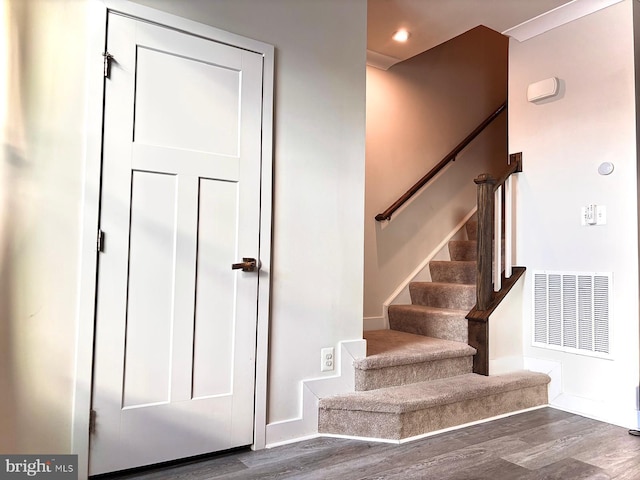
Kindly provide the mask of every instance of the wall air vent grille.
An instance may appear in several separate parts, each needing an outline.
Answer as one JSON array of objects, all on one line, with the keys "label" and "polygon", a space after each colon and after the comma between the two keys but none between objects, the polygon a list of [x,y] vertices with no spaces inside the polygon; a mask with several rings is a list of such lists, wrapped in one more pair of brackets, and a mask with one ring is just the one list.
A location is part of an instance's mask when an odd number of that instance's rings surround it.
[{"label": "wall air vent grille", "polygon": [[534,273],[534,289],[533,308],[534,312],[533,333],[533,345],[540,347],[607,358],[611,357],[610,345],[611,331],[611,289],[612,277],[611,273],[557,272],[539,271]]}]

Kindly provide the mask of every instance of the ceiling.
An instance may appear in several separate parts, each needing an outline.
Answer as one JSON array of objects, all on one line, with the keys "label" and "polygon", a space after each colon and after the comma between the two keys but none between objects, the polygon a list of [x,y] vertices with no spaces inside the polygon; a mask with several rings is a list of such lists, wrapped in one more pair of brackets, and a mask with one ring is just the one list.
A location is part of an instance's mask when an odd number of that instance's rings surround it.
[{"label": "ceiling", "polygon": [[[483,25],[499,32],[503,32],[541,14],[571,2],[571,0],[368,0],[368,49],[384,55],[403,60],[423,52],[467,31],[479,25]],[[393,41],[391,37],[399,28],[405,28],[412,34],[405,44]]]}]

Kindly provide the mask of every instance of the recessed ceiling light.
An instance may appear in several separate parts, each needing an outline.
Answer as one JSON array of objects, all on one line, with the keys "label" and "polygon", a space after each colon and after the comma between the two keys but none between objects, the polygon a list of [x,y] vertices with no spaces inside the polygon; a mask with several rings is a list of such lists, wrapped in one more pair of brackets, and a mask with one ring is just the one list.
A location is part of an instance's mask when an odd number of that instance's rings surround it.
[{"label": "recessed ceiling light", "polygon": [[401,29],[394,33],[392,37],[395,41],[400,42],[406,42],[411,34],[405,29]]}]

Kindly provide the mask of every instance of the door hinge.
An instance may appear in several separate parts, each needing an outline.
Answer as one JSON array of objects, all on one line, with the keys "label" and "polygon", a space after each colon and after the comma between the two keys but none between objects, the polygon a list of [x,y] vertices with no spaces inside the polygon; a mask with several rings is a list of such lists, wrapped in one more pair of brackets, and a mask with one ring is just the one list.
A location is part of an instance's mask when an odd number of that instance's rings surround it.
[{"label": "door hinge", "polygon": [[104,72],[104,77],[108,79],[110,76],[111,64],[113,57],[108,51],[106,51],[102,53],[104,64],[104,69],[103,74]]},{"label": "door hinge", "polygon": [[89,425],[89,432],[90,434],[94,434],[96,430],[96,411],[92,409],[90,410]]},{"label": "door hinge", "polygon": [[104,232],[100,229],[98,229],[97,236],[97,250],[100,254],[104,252],[104,244],[105,236]]}]

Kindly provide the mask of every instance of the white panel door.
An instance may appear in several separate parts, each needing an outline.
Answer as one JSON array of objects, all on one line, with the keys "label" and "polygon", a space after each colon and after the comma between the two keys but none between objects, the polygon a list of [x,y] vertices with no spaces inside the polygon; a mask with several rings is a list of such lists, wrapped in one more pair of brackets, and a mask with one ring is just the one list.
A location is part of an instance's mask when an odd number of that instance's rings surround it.
[{"label": "white panel door", "polygon": [[262,55],[126,17],[109,14],[107,49],[114,59],[105,89],[103,160],[100,225],[106,236],[99,262],[92,408],[96,413],[95,431],[91,438],[90,471],[92,475],[161,462],[253,443],[253,422],[258,273],[230,269],[242,257],[258,258],[259,234],[262,74]]}]

